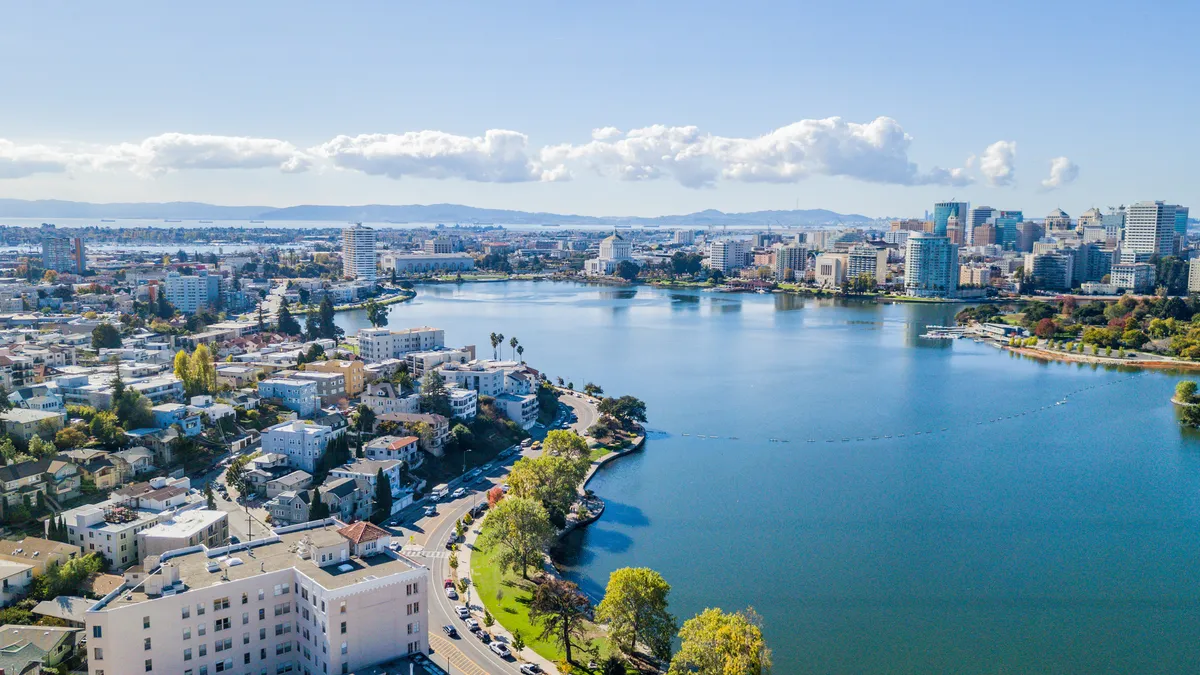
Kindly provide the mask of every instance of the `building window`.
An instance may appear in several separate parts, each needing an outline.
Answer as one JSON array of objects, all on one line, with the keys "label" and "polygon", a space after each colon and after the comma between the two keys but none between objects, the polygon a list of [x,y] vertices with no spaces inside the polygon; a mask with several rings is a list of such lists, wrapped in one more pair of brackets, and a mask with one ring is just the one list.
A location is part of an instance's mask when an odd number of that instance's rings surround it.
[{"label": "building window", "polygon": [[183,652],[183,661],[190,661],[192,658],[192,648],[185,648]]},{"label": "building window", "polygon": [[149,629],[150,627],[150,618],[149,616],[145,616],[144,618],[143,616],[143,628],[145,629]]},{"label": "building window", "polygon": [[213,607],[214,611],[219,611],[223,610],[228,609],[229,605],[229,597],[221,598],[213,600]]},{"label": "building window", "polygon": [[94,648],[93,660],[98,661],[103,660],[103,652],[102,648],[96,647],[98,648]]},{"label": "building window", "polygon": [[345,622],[341,622],[340,629],[340,633],[342,634],[346,634],[347,632],[347,623]]},{"label": "building window", "polygon": [[182,632],[183,640],[187,640],[191,639],[191,627],[184,627]]},{"label": "building window", "polygon": [[93,638],[102,638],[102,627],[96,624],[93,628]]},{"label": "building window", "polygon": [[145,672],[152,672],[153,670],[152,659],[146,659],[144,663],[145,667]]},{"label": "building window", "polygon": [[151,650],[151,638],[148,637],[144,639],[144,650],[148,651]]}]

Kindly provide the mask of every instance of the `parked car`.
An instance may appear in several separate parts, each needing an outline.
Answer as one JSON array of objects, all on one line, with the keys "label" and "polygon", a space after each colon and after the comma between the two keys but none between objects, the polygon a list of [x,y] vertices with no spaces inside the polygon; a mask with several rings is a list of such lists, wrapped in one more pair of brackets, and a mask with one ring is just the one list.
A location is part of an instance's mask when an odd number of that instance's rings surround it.
[{"label": "parked car", "polygon": [[507,658],[511,657],[511,653],[507,645],[501,642],[493,642],[489,645],[489,649],[494,653],[502,658]]},{"label": "parked car", "polygon": [[452,549],[457,543],[457,536],[452,533],[449,537],[444,547],[448,550]]},{"label": "parked car", "polygon": [[443,625],[443,631],[451,638],[458,638],[458,633],[456,628],[452,625]]},{"label": "parked car", "polygon": [[447,587],[449,588],[445,588],[445,593],[448,599],[452,600],[457,600],[459,596],[456,590],[452,587]]},{"label": "parked car", "polygon": [[460,619],[468,619],[470,615],[468,608],[462,605],[460,605],[455,607],[455,611]]},{"label": "parked car", "polygon": [[424,507],[424,516],[433,516],[437,514],[436,506],[431,505]]},{"label": "parked car", "polygon": [[453,588],[455,585],[454,581],[450,578],[446,578],[444,581],[443,587],[446,588]]},{"label": "parked car", "polygon": [[473,635],[485,644],[489,644],[492,640],[490,635],[484,630],[480,628],[472,631]]},{"label": "parked car", "polygon": [[455,490],[451,495],[451,499],[458,499],[464,496],[466,492],[465,488],[460,487]]},{"label": "parked car", "polygon": [[519,670],[522,675],[539,675],[544,671],[535,663],[528,663],[521,666]]},{"label": "parked car", "polygon": [[468,616],[464,620],[465,623],[468,629],[473,632],[479,629],[479,625],[477,620]]}]

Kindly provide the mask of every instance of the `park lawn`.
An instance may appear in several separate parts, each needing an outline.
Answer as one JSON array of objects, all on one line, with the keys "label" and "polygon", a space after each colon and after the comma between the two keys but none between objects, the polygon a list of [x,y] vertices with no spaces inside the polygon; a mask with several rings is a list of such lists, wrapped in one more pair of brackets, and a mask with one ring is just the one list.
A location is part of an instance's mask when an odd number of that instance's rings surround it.
[{"label": "park lawn", "polygon": [[601,446],[590,449],[590,460],[593,462],[597,461],[612,451],[606,447]]},{"label": "park lawn", "polygon": [[[475,594],[498,623],[511,633],[519,631],[527,646],[543,657],[557,664],[564,656],[563,651],[552,641],[540,639],[542,628],[529,619],[528,606],[532,599],[533,583],[525,581],[517,574],[510,571],[502,574],[493,561],[488,550],[475,548],[471,556],[471,581],[475,588]],[[596,661],[601,663],[608,654],[608,642],[599,629],[595,629],[589,637],[600,647],[600,658]],[[590,657],[585,653],[573,649],[575,661],[585,665]],[[497,589],[503,592],[502,598],[497,599]],[[585,668],[579,668],[575,672],[587,672]]]}]

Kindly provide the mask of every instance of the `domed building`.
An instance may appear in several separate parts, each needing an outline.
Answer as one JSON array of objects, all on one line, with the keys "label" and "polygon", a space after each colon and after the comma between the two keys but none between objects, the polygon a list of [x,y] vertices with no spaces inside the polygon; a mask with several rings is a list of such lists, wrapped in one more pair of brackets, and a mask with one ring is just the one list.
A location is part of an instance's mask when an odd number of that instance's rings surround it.
[{"label": "domed building", "polygon": [[1074,229],[1074,224],[1070,216],[1060,208],[1056,208],[1045,219],[1045,227],[1047,231],[1058,231]]}]

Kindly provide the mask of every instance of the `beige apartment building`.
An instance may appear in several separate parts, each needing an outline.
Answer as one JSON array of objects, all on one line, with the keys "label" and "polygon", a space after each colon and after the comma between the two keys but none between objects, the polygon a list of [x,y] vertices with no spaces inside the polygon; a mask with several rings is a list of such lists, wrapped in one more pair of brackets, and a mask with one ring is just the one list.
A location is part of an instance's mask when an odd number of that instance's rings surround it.
[{"label": "beige apartment building", "polygon": [[348,674],[409,654],[428,652],[428,615],[429,569],[391,551],[389,532],[365,521],[346,526],[333,518],[280,529],[265,539],[223,548],[191,547],[146,560],[147,575],[134,586],[127,586],[100,601],[86,613],[89,675],[188,675],[234,673]]},{"label": "beige apartment building", "polygon": [[346,395],[352,398],[357,396],[364,390],[365,374],[364,361],[354,360],[330,360],[328,361],[317,361],[303,365],[303,371],[312,371],[342,374],[344,378]]}]

